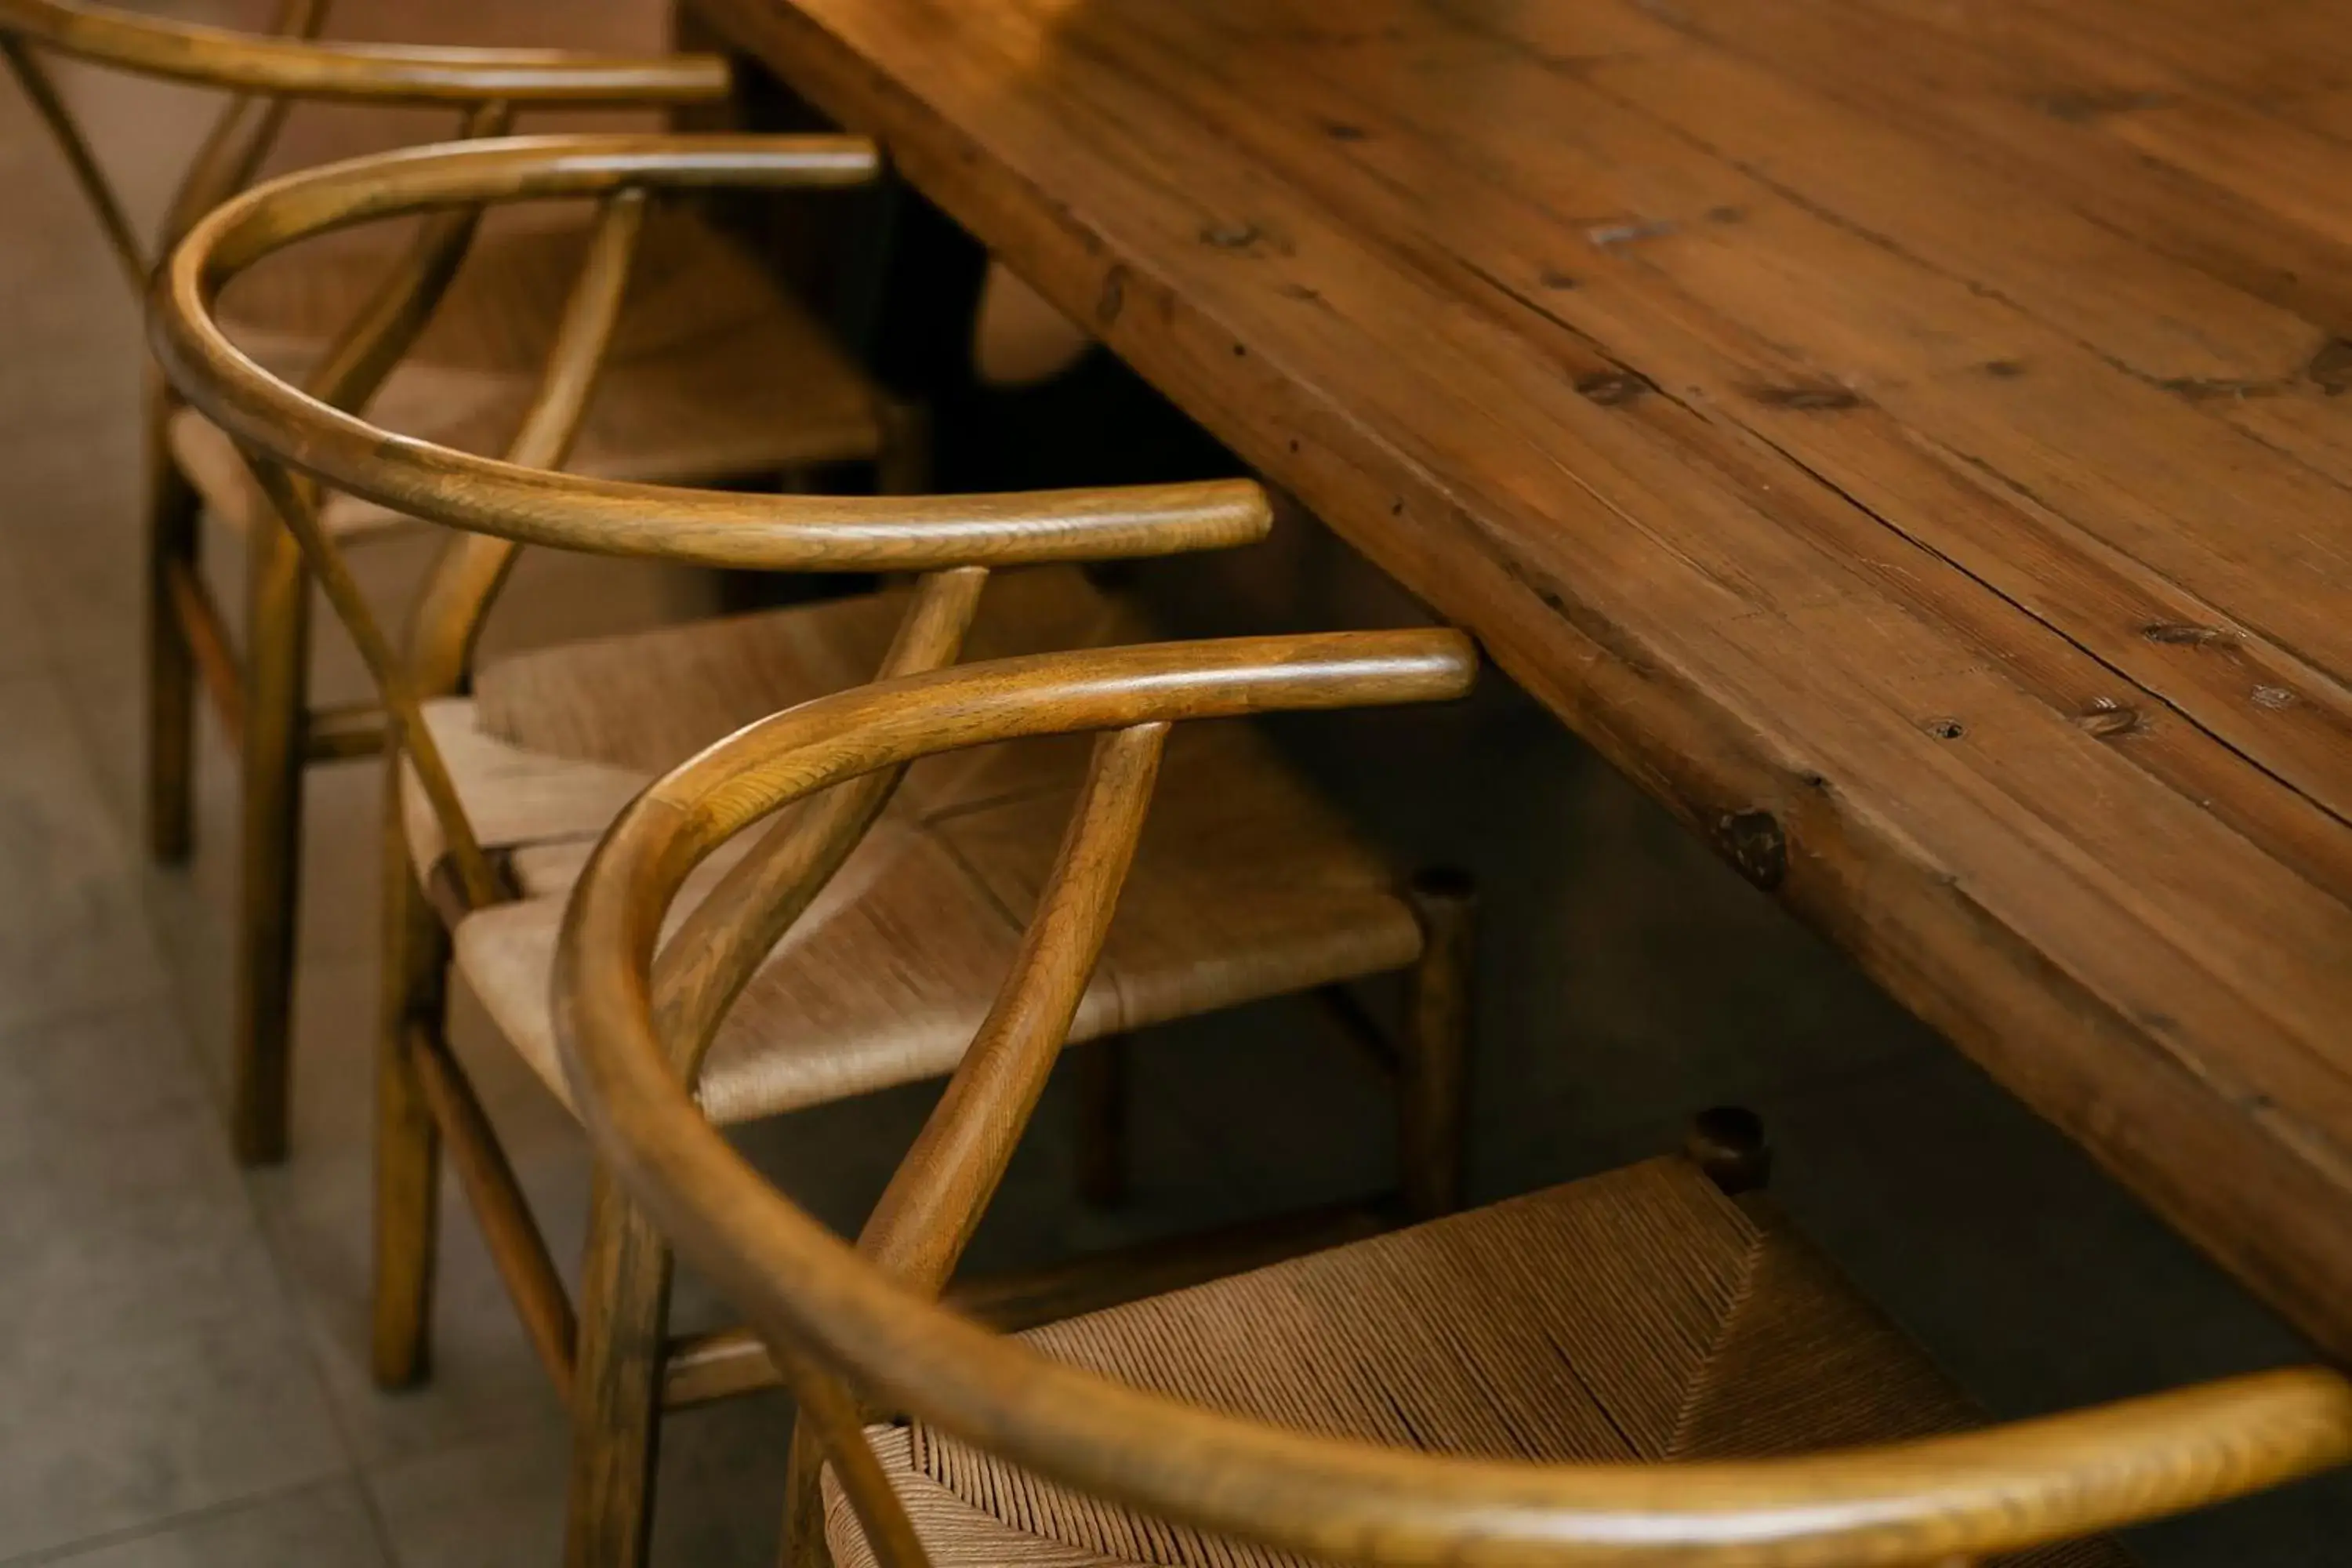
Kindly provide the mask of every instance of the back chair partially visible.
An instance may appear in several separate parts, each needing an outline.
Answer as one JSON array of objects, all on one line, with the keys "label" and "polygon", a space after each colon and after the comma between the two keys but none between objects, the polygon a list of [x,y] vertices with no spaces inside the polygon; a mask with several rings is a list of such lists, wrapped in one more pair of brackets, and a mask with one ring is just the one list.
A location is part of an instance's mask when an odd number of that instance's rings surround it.
[{"label": "back chair partially visible", "polygon": [[[191,852],[193,709],[200,686],[243,758],[236,946],[233,1142],[247,1163],[284,1155],[303,767],[370,753],[383,742],[383,714],[373,705],[320,710],[309,703],[310,584],[304,558],[226,436],[153,380],[147,406],[147,818],[152,852],[169,864]],[[296,100],[448,106],[464,139],[503,133],[517,110],[556,107],[670,108],[721,100],[730,89],[728,63],[715,56],[610,58],[553,50],[481,49],[319,42],[328,0],[285,0],[271,34],[243,34],[69,0],[0,0],[0,51],[60,144],[134,290],[144,291],[155,257],[256,176]],[[870,463],[882,490],[916,489],[925,463],[919,420],[882,395],[761,267],[683,203],[656,209],[635,240],[629,293],[597,363],[596,392],[567,444],[566,461],[583,473],[667,482],[770,482],[828,464]],[[252,277],[224,305],[238,346],[338,408],[369,408],[399,427],[460,449],[498,452],[524,426],[556,342],[571,278],[591,243],[592,219],[573,213],[475,235],[477,214],[452,210],[410,238],[384,227]],[[152,247],[140,237],[43,60],[48,53],[232,95],[190,163]],[[242,637],[232,635],[200,570],[200,520],[208,515],[244,537],[249,577]],[[320,525],[347,545],[394,537],[409,520],[396,510],[343,494],[321,500]],[[853,184],[871,176],[869,159],[811,183]],[[378,330],[338,342],[356,316]]]},{"label": "back chair partially visible", "polygon": [[[571,1562],[628,1568],[643,1560],[661,1411],[773,1385],[778,1371],[757,1339],[737,1329],[685,1340],[668,1336],[669,1253],[616,1187],[596,1175],[577,1297],[568,1291],[447,1035],[444,977],[454,966],[509,1045],[560,1094],[550,977],[565,898],[590,844],[646,783],[749,721],[866,682],[979,658],[1133,641],[1139,616],[1076,563],[1234,546],[1264,537],[1271,505],[1250,481],[990,496],[762,495],[654,485],[558,472],[590,396],[650,206],[695,189],[820,187],[870,176],[876,152],[855,137],[562,137],[494,139],[358,159],[273,180],[226,202],[189,231],[155,285],[152,342],[173,384],[235,440],[368,664],[394,728],[383,867],[386,946],[378,1089],[374,1373],[388,1387],[426,1375],[439,1161],[445,1148],[575,1428]],[[1394,1087],[1399,1192],[979,1287],[966,1300],[1003,1321],[1033,1321],[1447,1211],[1458,1202],[1471,1002],[1471,894],[1457,878],[1403,880],[1244,725],[1188,735],[1165,759],[1162,823],[1108,958],[1077,1003],[1080,1178],[1092,1197],[1118,1197],[1127,1032],[1270,997],[1307,993]],[[811,802],[704,881],[686,919],[696,961],[669,977],[670,1023],[693,1047],[695,1089],[714,1119],[741,1123],[953,1070],[1052,860],[1065,800],[1082,786],[1085,751],[1045,742],[873,773]],[[371,222],[535,200],[591,200],[598,212],[544,381],[504,458],[485,458],[383,428],[306,394],[236,349],[214,314],[244,269],[315,236]],[[911,583],[763,612],[474,662],[474,640],[521,543],[773,572],[914,575]],[[397,646],[362,595],[313,484],[446,524],[454,533]],[[1349,983],[1396,975],[1403,1016],[1382,1027]],[[361,319],[336,352],[373,360],[388,331],[378,315]]]},{"label": "back chair partially visible", "polygon": [[[1467,683],[1469,650],[1444,632],[1264,639],[1073,653],[912,676],[810,703],[749,728],[665,776],[614,821],[576,886],[555,971],[558,1030],[574,1103],[601,1157],[688,1261],[747,1314],[788,1373],[813,1450],[793,1471],[785,1562],[887,1568],[1508,1564],[1595,1568],[2095,1568],[2124,1558],[2094,1532],[2223,1500],[2352,1458],[2352,1386],[2329,1370],[2281,1371],[1979,1431],[1966,1401],[1755,1192],[1769,1165],[1753,1118],[1714,1112],[1678,1154],[1006,1339],[935,1301],[1007,1168],[1103,947],[1173,729],[1240,712],[1444,698]],[[1087,781],[995,1005],[853,1248],[774,1189],[721,1138],[690,1094],[695,1042],[667,1025],[668,981],[725,931],[665,929],[681,888],[738,834],[868,773],[1010,737],[1097,731]],[[831,1508],[821,1530],[810,1506],[818,1450]]]}]

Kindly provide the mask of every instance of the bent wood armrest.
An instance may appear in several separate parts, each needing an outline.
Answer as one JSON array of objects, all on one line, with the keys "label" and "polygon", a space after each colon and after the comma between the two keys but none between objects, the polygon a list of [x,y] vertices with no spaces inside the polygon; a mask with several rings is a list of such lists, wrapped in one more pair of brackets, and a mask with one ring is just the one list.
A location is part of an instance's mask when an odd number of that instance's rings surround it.
[{"label": "bent wood armrest", "polygon": [[730,89],[730,67],[722,57],[701,55],[635,58],[598,56],[564,51],[314,42],[302,37],[239,31],[151,16],[79,0],[0,0],[0,36],[33,42],[92,63],[204,86],[274,95],[399,101],[461,103],[500,100],[517,103],[622,106],[688,104],[720,100]]},{"label": "bent wood armrest", "polygon": [[621,189],[841,187],[869,181],[880,166],[871,143],[841,136],[694,137],[604,135],[500,139],[367,157],[283,177],[235,197],[195,225],[159,273],[151,294],[151,339],[180,394],[237,440],[333,487],[410,515],[520,542],[741,569],[875,572],[1101,559],[1223,547],[1262,538],[1272,521],[1264,491],[1245,480],[1015,495],[905,498],[760,495],[591,479],[457,451],[380,429],[278,380],[233,347],[214,316],[214,300],[231,277],[271,252],[314,234],[376,219],[510,200],[607,196]]},{"label": "bent wood armrest", "polygon": [[[1473,664],[1467,644],[1447,633],[1399,633],[1137,647],[976,665],[836,694],[751,726],[665,776],[615,820],[573,892],[555,966],[555,1023],[573,1099],[599,1153],[687,1258],[748,1313],[793,1373],[829,1395],[833,1380],[1047,1477],[1145,1512],[1313,1557],[1381,1564],[1537,1563],[1691,1568],[1890,1568],[1993,1555],[2216,1501],[2352,1458],[2352,1385],[2319,1368],[2277,1372],[1969,1434],[1801,1458],[1675,1465],[1547,1465],[1408,1452],[1259,1425],[1107,1381],[962,1320],[840,1240],[760,1176],[698,1112],[655,1028],[650,973],[665,910],[694,867],[740,827],[841,781],[934,752],[1032,734],[1135,727],[1271,709],[1442,698],[1465,689]],[[900,1510],[835,1412],[823,1435],[884,1562],[923,1562]]]}]

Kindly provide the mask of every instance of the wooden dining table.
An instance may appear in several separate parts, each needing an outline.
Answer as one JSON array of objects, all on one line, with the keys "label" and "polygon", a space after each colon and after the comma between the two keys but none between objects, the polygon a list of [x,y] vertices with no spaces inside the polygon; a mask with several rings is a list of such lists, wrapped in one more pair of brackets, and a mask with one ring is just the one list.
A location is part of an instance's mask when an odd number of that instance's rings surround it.
[{"label": "wooden dining table", "polygon": [[1244,458],[1442,616],[1475,632],[1501,668],[1907,1005],[2339,1358],[2352,1351],[2352,6],[2310,0],[691,0],[701,20],[838,123],[879,136],[902,176]]}]

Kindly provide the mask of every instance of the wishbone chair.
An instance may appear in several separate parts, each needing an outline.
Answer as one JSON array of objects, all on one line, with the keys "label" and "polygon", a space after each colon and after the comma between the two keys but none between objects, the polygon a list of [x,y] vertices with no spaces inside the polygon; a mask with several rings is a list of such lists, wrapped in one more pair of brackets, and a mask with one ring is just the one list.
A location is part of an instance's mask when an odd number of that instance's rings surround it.
[{"label": "wishbone chair", "polygon": [[[152,852],[169,864],[191,850],[193,705],[200,683],[243,760],[231,1135],[242,1161],[266,1163],[284,1155],[304,766],[372,753],[383,743],[383,715],[373,705],[317,710],[309,703],[310,594],[305,563],[224,436],[156,383],[147,396],[147,815]],[[718,56],[627,58],[564,52],[317,42],[328,0],[284,0],[272,34],[238,33],[71,0],[0,0],[0,51],[59,142],[134,290],[145,290],[152,258],[255,176],[296,100],[444,105],[462,111],[461,136],[497,134],[523,108],[691,106],[725,98],[730,72]],[[752,259],[683,205],[664,207],[646,226],[632,290],[568,460],[581,472],[674,482],[750,480],[837,462],[871,462],[885,490],[915,488],[924,460],[918,423],[883,396]],[[474,215],[452,211],[409,240],[387,230],[251,279],[228,303],[238,344],[333,405],[359,408],[449,446],[496,451],[528,413],[588,226],[574,217],[474,237]],[[131,73],[219,89],[231,98],[187,169],[152,251],[141,240],[42,60],[47,51]],[[205,513],[245,537],[249,577],[241,655],[200,570],[199,522]],[[395,536],[403,514],[359,498],[334,494],[321,504],[321,526],[350,544]],[[335,352],[337,333],[356,316],[383,321],[366,355]],[[825,183],[852,184],[871,176],[871,161],[835,168]]]},{"label": "wishbone chair", "polygon": [[[872,169],[872,147],[853,137],[565,137],[491,140],[375,156],[290,175],[236,196],[193,226],[159,277],[152,303],[153,348],[180,393],[236,441],[368,664],[395,733],[385,845],[387,949],[378,1101],[376,1378],[395,1386],[425,1373],[439,1149],[446,1146],[539,1355],[572,1403],[574,1562],[633,1565],[643,1554],[659,1411],[773,1384],[777,1372],[756,1339],[736,1331],[674,1342],[667,1333],[668,1253],[602,1174],[595,1176],[577,1313],[445,1032],[444,978],[451,957],[506,1038],[560,1095],[549,983],[564,898],[589,844],[647,780],[749,721],[861,682],[983,656],[1129,639],[1138,622],[1069,563],[1237,545],[1264,536],[1268,498],[1248,481],[988,497],[832,497],[690,490],[558,472],[607,342],[648,200],[667,190],[829,184]],[[1401,1202],[1349,1205],[987,1287],[970,1300],[1013,1322],[1205,1277],[1456,1205],[1470,1001],[1470,891],[1444,877],[1407,889],[1245,727],[1197,734],[1168,758],[1169,814],[1075,1031],[1101,1044],[1077,1056],[1090,1187],[1115,1186],[1123,1032],[1268,996],[1314,992],[1399,1080]],[[1078,786],[1084,753],[1045,743],[870,775],[814,802],[708,881],[687,925],[731,933],[677,982],[676,1023],[711,1047],[698,1091],[718,1121],[758,1119],[953,1070],[1054,852],[1063,802]],[[235,349],[213,315],[221,289],[264,256],[319,233],[378,219],[530,199],[592,199],[600,215],[531,414],[503,460],[481,458],[382,429],[297,389]],[[768,572],[919,574],[911,586],[792,609],[549,649],[471,668],[475,635],[522,542]],[[314,485],[458,529],[397,647],[362,598]],[[1391,972],[1404,976],[1404,1026],[1378,1030],[1340,985]],[[342,352],[374,357],[384,329],[365,321]],[[839,869],[838,883],[814,906],[811,872]]]},{"label": "wishbone chair", "polygon": [[[1448,697],[1470,679],[1469,648],[1443,632],[1254,639],[1053,655],[905,677],[811,702],[748,728],[666,775],[615,818],[575,886],[556,963],[556,1028],[573,1101],[604,1164],[686,1259],[744,1312],[788,1373],[802,1420],[787,1502],[785,1562],[869,1568],[1341,1563],[1679,1568],[1957,1568],[1986,1562],[2084,1568],[2124,1559],[2097,1531],[2210,1504],[2335,1467],[2352,1458],[2352,1387],[2331,1370],[2283,1370],[1980,1430],[1964,1399],[1753,1191],[1767,1170],[1759,1128],[1737,1111],[1704,1118],[1686,1152],[1006,1338],[936,1301],[996,1188],[1103,951],[1173,729],[1235,713]],[[996,1003],[854,1247],[837,1238],[742,1161],[693,1099],[702,1032],[674,1026],[677,979],[764,925],[665,927],[697,867],[780,810],[953,747],[1096,731],[1087,783]],[[782,898],[805,903],[821,868]]]}]

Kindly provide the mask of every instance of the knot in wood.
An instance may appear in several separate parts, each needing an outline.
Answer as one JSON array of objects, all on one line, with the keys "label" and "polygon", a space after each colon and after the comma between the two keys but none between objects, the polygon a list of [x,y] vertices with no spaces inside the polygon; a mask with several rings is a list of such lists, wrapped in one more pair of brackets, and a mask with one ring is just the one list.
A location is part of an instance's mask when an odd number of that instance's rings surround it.
[{"label": "knot in wood", "polygon": [[1579,377],[1573,384],[1579,394],[1600,405],[1613,407],[1631,403],[1652,389],[1651,384],[1637,373],[1622,369],[1589,374]]},{"label": "knot in wood", "polygon": [[2077,724],[2092,736],[2103,739],[2115,737],[2130,732],[2138,727],[2139,720],[2136,710],[2107,698],[2100,698],[2094,700],[2077,718]]},{"label": "knot in wood", "polygon": [[1831,411],[1850,409],[1861,405],[1863,398],[1851,389],[1832,383],[1783,385],[1755,385],[1744,389],[1751,399],[1765,405],[1797,411]]},{"label": "knot in wood", "polygon": [[2189,623],[2158,622],[2143,627],[2142,635],[2147,641],[2167,646],[2204,646],[2226,640],[2228,634],[2220,628]]},{"label": "knot in wood", "polygon": [[1673,234],[1677,226],[1670,220],[1654,221],[1630,221],[1599,225],[1589,227],[1586,232],[1587,240],[1596,247],[1610,248]]},{"label": "knot in wood", "polygon": [[1780,825],[1771,813],[1759,808],[1726,815],[1717,823],[1716,837],[1719,850],[1746,879],[1764,891],[1775,891],[1785,879],[1787,868],[1787,841]]},{"label": "knot in wood", "polygon": [[2326,395],[2332,397],[2352,390],[2352,341],[2338,337],[2330,339],[2319,348],[2307,366],[2307,374]]}]

